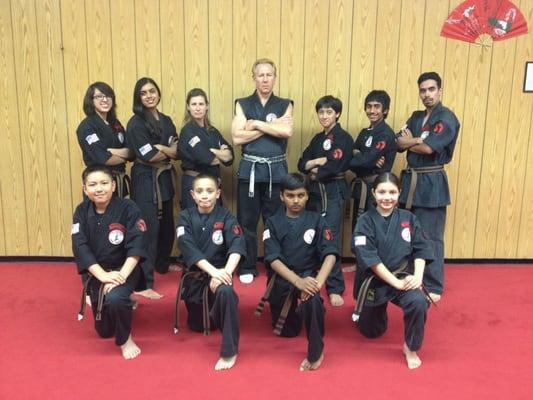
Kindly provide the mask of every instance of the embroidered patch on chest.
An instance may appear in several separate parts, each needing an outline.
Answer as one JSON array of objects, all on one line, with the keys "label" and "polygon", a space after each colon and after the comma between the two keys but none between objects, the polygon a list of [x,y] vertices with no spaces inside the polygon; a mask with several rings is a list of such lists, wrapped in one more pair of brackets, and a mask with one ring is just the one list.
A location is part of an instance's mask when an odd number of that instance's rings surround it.
[{"label": "embroidered patch on chest", "polygon": [[310,245],[312,243],[315,236],[316,231],[313,229],[310,229],[306,230],[303,236],[303,238],[304,242]]},{"label": "embroidered patch on chest", "polygon": [[223,234],[222,230],[215,230],[212,235],[212,242],[216,245],[221,245],[223,242]]}]

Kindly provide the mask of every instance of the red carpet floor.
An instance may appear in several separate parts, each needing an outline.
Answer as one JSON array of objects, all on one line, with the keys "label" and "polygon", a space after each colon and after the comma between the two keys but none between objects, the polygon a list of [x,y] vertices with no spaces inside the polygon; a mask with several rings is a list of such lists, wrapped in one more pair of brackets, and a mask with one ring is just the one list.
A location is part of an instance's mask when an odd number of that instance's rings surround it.
[{"label": "red carpet floor", "polygon": [[[447,293],[437,308],[431,308],[428,317],[425,342],[420,355],[424,364],[417,370],[408,370],[400,350],[403,341],[401,312],[394,306],[389,306],[389,330],[382,338],[374,340],[362,338],[350,319],[353,302],[350,295],[345,296],[347,306],[327,312],[325,359],[320,371],[300,373],[297,366],[306,354],[305,336],[289,339],[272,336],[268,312],[258,319],[252,313],[264,287],[264,275],[251,286],[236,285],[240,297],[241,331],[240,353],[236,366],[230,371],[214,372],[213,367],[217,357],[220,337],[217,332],[208,337],[191,332],[185,327],[183,311],[181,332],[175,336],[172,331],[177,274],[171,273],[157,278],[157,289],[166,296],[158,301],[143,299],[134,316],[134,338],[142,349],[142,355],[134,360],[124,361],[112,340],[103,340],[96,336],[90,311],[83,322],[76,321],[81,283],[72,264],[36,263],[2,264],[0,269],[3,297],[0,313],[0,399],[215,399],[405,399],[531,399],[533,387],[533,301],[532,293],[533,266],[493,266],[447,265]],[[350,292],[354,273],[346,273],[347,286]]]}]

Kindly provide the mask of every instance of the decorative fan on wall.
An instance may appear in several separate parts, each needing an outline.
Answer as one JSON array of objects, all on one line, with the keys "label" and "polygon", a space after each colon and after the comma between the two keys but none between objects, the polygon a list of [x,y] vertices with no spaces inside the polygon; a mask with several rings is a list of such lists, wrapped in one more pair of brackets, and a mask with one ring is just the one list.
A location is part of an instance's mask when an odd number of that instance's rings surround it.
[{"label": "decorative fan on wall", "polygon": [[528,32],[528,28],[527,23],[521,11],[511,2],[507,0],[466,0],[455,8],[444,23],[441,32],[441,36],[468,42],[480,44],[484,46],[488,46],[488,36],[494,41],[498,41],[524,34]]}]

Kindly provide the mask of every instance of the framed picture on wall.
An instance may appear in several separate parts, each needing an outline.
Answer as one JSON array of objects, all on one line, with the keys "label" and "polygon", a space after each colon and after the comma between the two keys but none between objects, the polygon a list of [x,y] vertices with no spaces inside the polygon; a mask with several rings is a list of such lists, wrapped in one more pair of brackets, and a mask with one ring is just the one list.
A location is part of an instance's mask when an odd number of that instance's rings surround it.
[{"label": "framed picture on wall", "polygon": [[527,61],[525,65],[525,71],[524,82],[523,91],[526,92],[533,92],[533,61]]}]

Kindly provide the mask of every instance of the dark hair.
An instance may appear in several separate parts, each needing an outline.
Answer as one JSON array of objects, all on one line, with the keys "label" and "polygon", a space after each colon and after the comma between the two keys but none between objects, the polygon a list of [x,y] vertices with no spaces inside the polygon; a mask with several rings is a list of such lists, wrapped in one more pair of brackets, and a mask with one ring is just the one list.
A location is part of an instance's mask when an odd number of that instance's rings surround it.
[{"label": "dark hair", "polygon": [[317,113],[322,108],[331,108],[337,113],[341,114],[343,105],[341,100],[335,97],[330,95],[327,95],[322,97],[316,102],[315,109]]},{"label": "dark hair", "polygon": [[110,168],[104,165],[92,165],[85,168],[82,173],[82,180],[83,184],[85,184],[87,177],[92,173],[97,172],[101,172],[109,176],[112,181],[113,179],[113,174]]},{"label": "dark hair", "polygon": [[391,100],[387,92],[383,90],[373,90],[369,92],[364,101],[364,107],[370,102],[379,102],[382,106],[383,114],[385,119],[387,118]]},{"label": "dark hair", "polygon": [[147,110],[142,103],[141,98],[141,90],[143,86],[149,83],[153,84],[158,92],[159,98],[161,98],[161,91],[159,87],[155,81],[151,78],[147,77],[144,77],[139,79],[136,83],[134,88],[133,99],[133,110],[134,114],[142,118],[146,122],[146,126],[151,132],[157,136],[162,137],[161,129],[158,122],[152,114],[152,113]]},{"label": "dark hair", "polygon": [[306,177],[299,173],[289,173],[281,180],[280,185],[280,192],[282,193],[286,190],[291,190],[304,189],[308,192],[308,181]]},{"label": "dark hair", "polygon": [[416,83],[420,86],[421,83],[428,80],[435,80],[437,84],[437,88],[439,89],[441,88],[442,80],[438,73],[436,72],[423,72],[419,77]]},{"label": "dark hair", "polygon": [[[187,108],[189,104],[192,97],[196,97],[201,96],[204,98],[206,105],[209,105],[209,101],[206,93],[203,89],[199,88],[192,88],[187,94],[186,99],[186,103],[183,122],[182,125],[185,125],[191,121],[194,121],[190,113]],[[209,132],[211,125],[209,118],[209,111],[208,109],[204,118],[204,123],[205,127]]]},{"label": "dark hair", "polygon": [[218,179],[214,176],[209,174],[201,173],[199,174],[193,178],[192,185],[193,190],[197,181],[201,179],[209,179],[214,182],[216,187],[219,188],[219,183]]},{"label": "dark hair", "polygon": [[112,100],[112,104],[111,108],[107,114],[107,121],[113,124],[116,120],[116,104],[115,93],[111,87],[107,83],[103,82],[93,82],[88,88],[85,94],[83,101],[83,110],[86,116],[90,116],[96,114],[96,110],[94,104],[93,98],[96,88],[103,94]]},{"label": "dark hair", "polygon": [[372,188],[375,190],[379,184],[389,182],[393,184],[399,189],[401,189],[401,184],[400,179],[393,173],[389,172],[386,172],[379,174],[374,181]]}]

